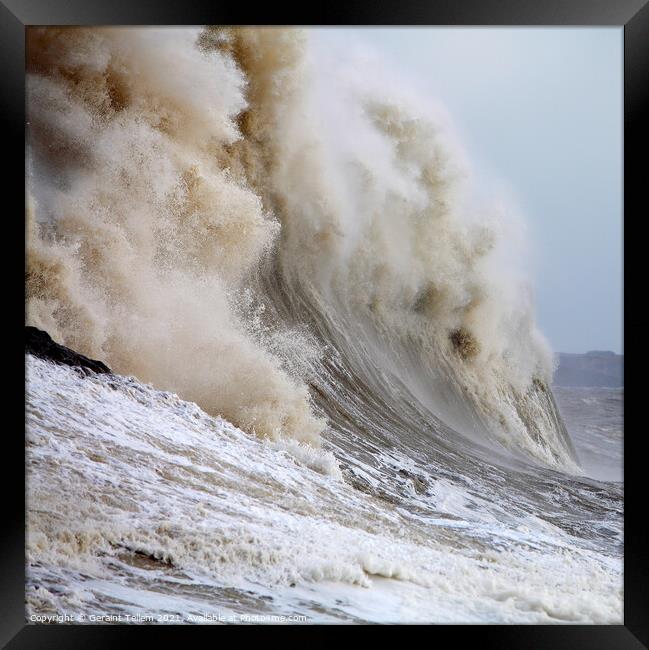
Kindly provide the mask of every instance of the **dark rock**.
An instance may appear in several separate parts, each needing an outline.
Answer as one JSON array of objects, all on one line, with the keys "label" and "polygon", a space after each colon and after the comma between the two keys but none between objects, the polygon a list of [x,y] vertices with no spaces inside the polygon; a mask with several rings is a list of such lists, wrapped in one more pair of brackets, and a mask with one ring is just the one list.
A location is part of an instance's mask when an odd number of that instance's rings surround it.
[{"label": "dark rock", "polygon": [[30,326],[25,326],[26,333],[25,352],[31,354],[40,358],[64,365],[83,368],[89,371],[97,373],[112,374],[110,368],[100,361],[91,359],[53,341],[47,332],[38,329]]}]

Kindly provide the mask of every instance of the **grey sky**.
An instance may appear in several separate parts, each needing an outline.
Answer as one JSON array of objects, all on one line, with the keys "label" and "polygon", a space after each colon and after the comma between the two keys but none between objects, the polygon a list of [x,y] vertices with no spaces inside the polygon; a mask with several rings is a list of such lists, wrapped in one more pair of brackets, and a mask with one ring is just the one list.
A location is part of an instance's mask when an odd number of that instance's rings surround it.
[{"label": "grey sky", "polygon": [[328,37],[365,43],[428,95],[446,105],[471,160],[492,177],[502,179],[512,190],[527,222],[534,254],[534,271],[538,323],[556,351],[581,352],[593,349],[622,350],[622,141],[623,106],[622,85],[622,28],[368,28],[340,30]]}]

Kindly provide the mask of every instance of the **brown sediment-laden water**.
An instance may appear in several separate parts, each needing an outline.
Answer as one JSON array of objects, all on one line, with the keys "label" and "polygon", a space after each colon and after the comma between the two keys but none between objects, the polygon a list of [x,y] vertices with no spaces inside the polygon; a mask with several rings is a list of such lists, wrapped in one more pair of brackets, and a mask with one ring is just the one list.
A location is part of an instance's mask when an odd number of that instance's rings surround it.
[{"label": "brown sediment-laden water", "polygon": [[27,32],[28,192],[27,321],[78,353],[105,363],[115,374],[86,373],[29,355],[27,360],[28,614],[151,615],[167,622],[246,615],[303,616],[312,621],[561,622],[622,622],[622,487],[613,473],[601,474],[566,428],[551,388],[552,353],[536,326],[527,276],[511,251],[514,225],[474,191],[471,170],[442,115],[404,90],[365,75],[355,65],[335,65],[306,32],[294,29],[148,28],[29,28]]}]

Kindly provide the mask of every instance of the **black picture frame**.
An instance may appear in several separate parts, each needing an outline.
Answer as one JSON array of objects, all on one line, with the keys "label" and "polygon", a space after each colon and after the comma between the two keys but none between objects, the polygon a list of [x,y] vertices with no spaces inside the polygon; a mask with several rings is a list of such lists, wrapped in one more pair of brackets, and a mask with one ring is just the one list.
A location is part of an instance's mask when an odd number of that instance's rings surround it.
[{"label": "black picture frame", "polygon": [[[16,200],[5,204],[5,222],[16,228],[6,249],[15,251],[18,259],[11,261],[5,295],[16,303],[5,323],[15,327],[15,344],[12,337],[5,338],[6,379],[5,402],[17,419],[4,427],[5,470],[17,466],[17,475],[2,471],[5,482],[4,529],[0,551],[0,644],[7,648],[112,647],[123,642],[125,626],[26,626],[24,608],[25,500],[19,477],[24,477],[25,439],[19,435],[21,419],[24,430],[24,353],[20,343],[24,330],[20,302],[24,297],[24,277],[19,277],[19,259],[24,257],[24,227],[21,240],[19,212],[24,209],[24,168],[16,163],[24,156],[25,92],[25,27],[31,25],[161,25],[212,24],[385,25],[618,26],[624,29],[624,219],[632,230],[646,218],[640,211],[647,177],[646,149],[649,142],[647,123],[649,86],[649,0],[450,0],[426,4],[412,0],[395,3],[346,3],[342,6],[313,4],[295,9],[268,4],[253,10],[238,3],[221,4],[204,0],[110,0],[0,0],[0,94],[6,194]],[[504,648],[649,648],[649,539],[647,534],[642,429],[625,438],[625,481],[624,626],[504,626],[453,626],[453,644],[471,643]],[[627,374],[634,377],[644,361],[640,348],[648,323],[645,316],[625,315],[624,335],[634,353],[627,361]],[[633,415],[641,402],[641,385],[627,381],[625,421],[642,421]],[[632,256],[626,246],[632,244],[625,228],[625,279],[638,276],[631,265],[642,260],[642,252]],[[172,642],[182,628],[162,628],[167,642]]]}]

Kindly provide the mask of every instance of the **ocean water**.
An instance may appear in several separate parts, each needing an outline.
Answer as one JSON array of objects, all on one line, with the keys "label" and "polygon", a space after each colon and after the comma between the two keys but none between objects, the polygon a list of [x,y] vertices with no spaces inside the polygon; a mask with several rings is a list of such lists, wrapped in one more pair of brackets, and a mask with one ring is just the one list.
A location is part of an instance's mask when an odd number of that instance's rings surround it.
[{"label": "ocean water", "polygon": [[577,448],[582,466],[588,475],[606,481],[623,482],[624,416],[624,388],[616,388],[578,387],[579,388],[553,387],[563,417]]},{"label": "ocean water", "polygon": [[28,478],[27,617],[67,616],[74,622],[436,622],[619,623],[622,619],[622,485],[524,467],[504,469],[483,464],[478,474],[469,462],[463,475],[443,470],[443,460],[389,446],[368,451],[365,445],[341,447],[332,439],[318,451],[301,443],[262,441],[174,396],[128,378],[105,376],[84,377],[75,370],[28,356],[27,442]]},{"label": "ocean water", "polygon": [[367,621],[619,623],[622,619],[621,394],[552,392],[553,351],[536,326],[523,223],[506,199],[486,196],[444,110],[361,53],[327,41],[327,30],[204,28],[28,28],[27,33],[27,321],[78,352],[108,363],[116,375],[84,377],[75,370],[30,357],[27,361],[27,617],[111,623],[128,616],[135,622],[275,621]]}]

